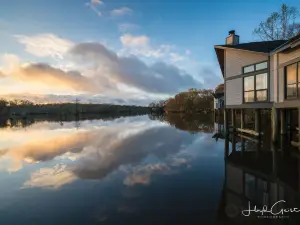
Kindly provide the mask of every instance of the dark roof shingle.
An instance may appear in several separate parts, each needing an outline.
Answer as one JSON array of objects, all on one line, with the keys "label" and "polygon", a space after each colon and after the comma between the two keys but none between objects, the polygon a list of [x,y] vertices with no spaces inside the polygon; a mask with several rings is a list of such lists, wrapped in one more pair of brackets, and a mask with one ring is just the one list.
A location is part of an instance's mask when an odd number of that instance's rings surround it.
[{"label": "dark roof shingle", "polygon": [[278,40],[274,41],[269,41],[255,42],[243,43],[235,45],[218,45],[214,47],[222,47],[238,49],[252,51],[257,52],[268,53],[282,45],[288,41],[285,40]]}]

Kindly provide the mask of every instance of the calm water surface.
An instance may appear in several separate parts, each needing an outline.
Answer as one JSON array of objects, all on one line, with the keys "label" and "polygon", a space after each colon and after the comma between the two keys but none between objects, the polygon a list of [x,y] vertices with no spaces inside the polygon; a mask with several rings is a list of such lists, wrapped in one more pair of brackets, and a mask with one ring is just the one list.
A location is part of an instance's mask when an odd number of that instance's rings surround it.
[{"label": "calm water surface", "polygon": [[[102,120],[90,120],[63,122],[44,121],[32,122],[26,125],[19,122],[0,128],[0,224],[7,225],[35,224],[39,225],[120,224],[162,224],[225,224],[232,218],[238,222],[228,224],[239,224],[237,208],[228,206],[246,204],[244,199],[251,199],[259,204],[271,200],[275,190],[277,195],[282,194],[282,198],[293,190],[292,198],[296,199],[299,182],[297,158],[292,162],[294,170],[291,175],[284,175],[287,181],[281,183],[281,192],[272,186],[274,181],[268,177],[273,170],[269,171],[265,164],[272,160],[271,152],[257,156],[257,151],[246,151],[247,160],[242,156],[241,143],[249,149],[250,142],[235,140],[236,146],[231,145],[233,139],[224,141],[222,134],[216,135],[223,126],[213,123],[210,117],[188,119],[178,116],[168,118],[167,120],[146,115]],[[267,171],[261,172],[261,168],[255,168],[260,162]],[[293,184],[289,185],[289,178],[296,179]],[[224,161],[224,152],[229,155],[228,160]],[[285,192],[286,187],[291,188]],[[285,164],[282,168],[288,168]],[[283,222],[293,221],[289,219]]]}]

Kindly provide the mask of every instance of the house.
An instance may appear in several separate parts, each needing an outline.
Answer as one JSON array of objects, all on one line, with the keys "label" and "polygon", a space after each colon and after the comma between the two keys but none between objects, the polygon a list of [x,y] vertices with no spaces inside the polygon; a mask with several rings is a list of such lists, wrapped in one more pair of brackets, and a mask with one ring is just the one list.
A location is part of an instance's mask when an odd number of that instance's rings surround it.
[{"label": "house", "polygon": [[300,107],[300,45],[300,34],[299,34],[288,41],[284,44],[278,47],[278,48],[271,52],[272,68],[274,79],[274,107],[279,108],[296,108]]},{"label": "house", "polygon": [[[226,111],[230,110],[233,118],[235,118],[235,111],[238,109],[242,111],[241,116],[243,117],[243,109],[255,109],[255,129],[258,133],[260,129],[259,125],[260,109],[274,109],[274,118],[277,118],[278,109],[295,108],[300,107],[300,63],[300,34],[289,40],[281,40],[243,43],[239,43],[239,36],[232,30],[226,40],[226,45],[214,45],[220,67],[224,78],[225,90],[225,99],[224,97]],[[284,133],[286,124],[284,122],[286,117],[285,110],[280,110],[281,120],[281,132]],[[274,121],[274,127],[277,127],[278,120]],[[244,119],[242,119],[242,130],[244,123]],[[224,113],[225,118],[227,115]]]},{"label": "house", "polygon": [[[273,205],[279,201],[285,200],[284,208],[293,208],[298,206],[298,202],[300,190],[300,158],[292,155],[284,157],[279,157],[280,152],[270,150],[267,145],[262,151],[260,144],[254,145],[250,142],[245,141],[241,143],[233,143],[232,149],[237,149],[239,146],[241,149],[225,153],[225,173],[223,189],[220,198],[218,217],[221,221],[231,225],[237,224],[252,225],[266,224],[266,220],[257,217],[263,214],[252,212],[252,216],[246,217],[241,214],[241,211],[249,208],[249,201],[252,207],[256,206],[259,210],[266,204],[269,208],[274,205],[274,212],[278,212],[282,207],[281,203]],[[291,223],[299,221],[299,215],[293,214],[287,214]],[[270,219],[267,224],[278,224],[278,221]],[[264,216],[269,215],[266,212]],[[282,216],[287,215],[285,212]],[[228,146],[229,141],[226,141]]]},{"label": "house", "polygon": [[217,92],[212,94],[214,98],[214,109],[216,110],[223,109],[224,107],[224,92]]}]

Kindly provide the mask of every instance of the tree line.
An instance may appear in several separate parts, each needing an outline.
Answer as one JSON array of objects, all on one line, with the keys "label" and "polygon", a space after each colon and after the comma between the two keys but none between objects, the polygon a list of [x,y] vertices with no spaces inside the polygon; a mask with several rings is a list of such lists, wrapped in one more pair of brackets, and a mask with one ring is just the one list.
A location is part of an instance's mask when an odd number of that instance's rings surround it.
[{"label": "tree line", "polygon": [[212,93],[214,93],[214,90],[210,89],[200,89],[192,88],[188,90],[189,91],[179,93],[169,99],[156,102],[149,103],[149,107],[153,107],[164,108],[164,111],[169,112],[186,112],[191,113],[201,111],[208,111],[213,109],[213,97]]}]

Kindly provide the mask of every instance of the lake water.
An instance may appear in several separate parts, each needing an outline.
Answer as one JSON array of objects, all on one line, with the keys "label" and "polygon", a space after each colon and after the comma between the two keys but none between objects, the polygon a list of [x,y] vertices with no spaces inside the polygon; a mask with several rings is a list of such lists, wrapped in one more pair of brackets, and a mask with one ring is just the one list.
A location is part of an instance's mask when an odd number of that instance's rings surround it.
[{"label": "lake water", "polygon": [[234,136],[223,140],[222,125],[214,123],[211,116],[197,116],[193,118],[172,115],[167,118],[144,115],[142,116],[107,119],[72,121],[11,121],[0,129],[0,225],[21,225],[26,224],[39,225],[124,224],[137,225],[156,224],[160,225],[169,224],[228,224],[253,223],[254,218],[261,224],[299,224],[295,212],[280,219],[249,217],[242,216],[240,207],[246,207],[250,200],[259,206],[272,203],[284,198],[288,205],[299,206],[300,163],[297,156],[280,152],[276,156],[268,144],[261,144]]}]

